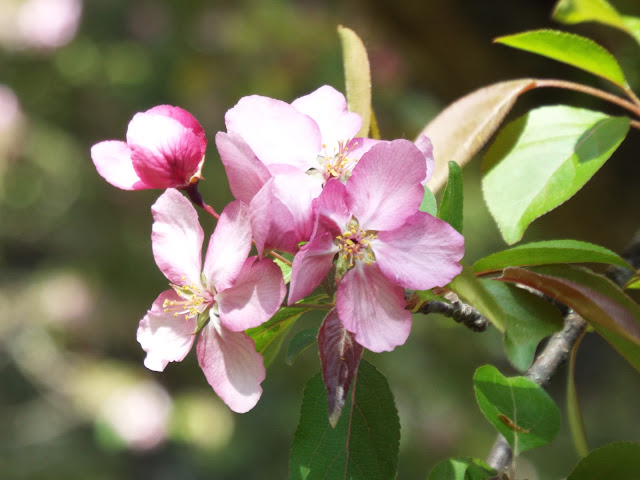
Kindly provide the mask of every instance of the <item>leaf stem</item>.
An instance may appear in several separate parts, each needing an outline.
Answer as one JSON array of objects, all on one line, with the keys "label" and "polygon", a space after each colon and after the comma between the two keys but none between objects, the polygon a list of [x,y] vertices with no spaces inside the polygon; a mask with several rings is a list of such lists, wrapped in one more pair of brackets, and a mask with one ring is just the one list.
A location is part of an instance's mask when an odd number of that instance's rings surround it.
[{"label": "leaf stem", "polygon": [[292,264],[292,262],[278,253],[274,251],[270,251],[268,254],[275,259],[276,259],[289,266],[293,265]]}]

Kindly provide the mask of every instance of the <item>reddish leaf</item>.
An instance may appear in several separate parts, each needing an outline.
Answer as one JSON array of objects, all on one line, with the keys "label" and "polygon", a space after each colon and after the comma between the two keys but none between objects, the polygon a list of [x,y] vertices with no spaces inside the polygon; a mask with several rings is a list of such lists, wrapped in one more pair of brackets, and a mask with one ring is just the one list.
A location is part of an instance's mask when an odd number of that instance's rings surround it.
[{"label": "reddish leaf", "polygon": [[349,389],[363,352],[363,347],[356,343],[352,334],[343,327],[335,308],[329,312],[318,333],[318,342],[324,382],[327,388],[328,398],[329,422],[334,429],[338,421]]}]

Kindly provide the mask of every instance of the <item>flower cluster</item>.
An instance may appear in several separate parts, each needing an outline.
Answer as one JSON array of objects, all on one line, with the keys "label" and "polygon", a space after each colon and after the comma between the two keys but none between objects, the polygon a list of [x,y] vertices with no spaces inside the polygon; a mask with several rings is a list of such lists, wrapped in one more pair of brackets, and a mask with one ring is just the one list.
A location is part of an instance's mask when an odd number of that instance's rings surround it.
[{"label": "flower cluster", "polygon": [[[430,140],[422,136],[414,143],[405,140],[381,141],[357,136],[361,126],[361,116],[348,111],[344,95],[326,85],[290,103],[254,95],[242,98],[225,116],[226,132],[218,132],[215,141],[235,200],[224,208],[210,240],[203,265],[201,255],[204,234],[195,209],[180,190],[192,193],[200,179],[207,142],[202,127],[192,115],[182,109],[165,105],[134,115],[127,132],[127,141],[107,141],[96,144],[90,151],[97,170],[107,181],[122,189],[166,189],[153,206],[152,242],[154,259],[172,288],[160,294],[139,324],[137,338],[146,353],[145,366],[161,372],[169,362],[183,360],[199,335],[196,351],[201,368],[213,389],[232,410],[246,413],[260,398],[266,369],[253,341],[244,331],[267,322],[283,304],[287,291],[280,268],[267,256],[284,252],[293,255],[291,281],[287,301],[290,306],[310,295],[321,283],[329,286],[327,307],[358,344],[374,352],[389,351],[405,342],[411,329],[411,314],[405,307],[405,289],[422,290],[445,285],[462,270],[459,262],[464,252],[464,238],[446,222],[418,210],[434,165]],[[253,241],[258,255],[249,257]]]}]

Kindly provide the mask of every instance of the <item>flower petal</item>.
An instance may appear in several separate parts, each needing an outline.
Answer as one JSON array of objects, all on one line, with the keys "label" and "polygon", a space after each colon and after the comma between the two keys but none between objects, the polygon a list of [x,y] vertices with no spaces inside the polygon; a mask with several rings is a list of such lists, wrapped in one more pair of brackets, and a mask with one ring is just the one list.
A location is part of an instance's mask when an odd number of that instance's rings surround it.
[{"label": "flower petal", "polygon": [[177,120],[168,116],[146,112],[136,114],[129,124],[127,134],[127,142],[131,148],[133,168],[142,180],[155,188],[168,188],[184,186],[188,185],[191,177],[199,173],[206,146],[206,141],[190,128],[185,126]]},{"label": "flower petal", "polygon": [[164,308],[164,300],[181,300],[174,290],[167,290],[158,296],[151,308],[140,322],[137,332],[137,340],[147,354],[144,363],[148,369],[156,371],[163,371],[168,362],[182,361],[190,350],[195,338],[194,332],[197,326],[196,317],[185,318],[181,315],[177,317],[172,313],[165,313]]},{"label": "flower petal", "polygon": [[347,111],[347,103],[344,95],[332,87],[325,85],[308,95],[298,98],[290,104],[297,110],[309,116],[315,121],[320,129],[323,144],[330,150],[337,147],[339,141],[345,142],[350,140],[359,132],[362,122],[360,115]]},{"label": "flower petal", "polygon": [[313,203],[313,212],[317,219],[317,225],[315,235],[325,231],[331,231],[334,237],[344,232],[351,218],[351,213],[348,208],[346,202],[346,188],[344,184],[336,179],[332,179],[327,182],[318,198]]},{"label": "flower petal", "polygon": [[421,182],[423,186],[429,181],[434,171],[435,167],[435,162],[433,154],[433,146],[431,141],[428,137],[421,133],[417,139],[416,138],[415,144],[422,153],[425,159],[427,172],[425,179]]},{"label": "flower petal", "polygon": [[204,156],[207,142],[204,130],[203,129],[195,117],[190,113],[182,108],[169,105],[159,105],[148,110],[144,113],[159,115],[171,118],[177,121],[185,127],[193,131],[193,132],[200,141],[200,146],[202,154],[201,156]]},{"label": "flower petal", "polygon": [[170,281],[177,285],[201,285],[200,275],[201,269],[201,253],[204,234],[198,220],[197,213],[189,201],[178,191],[174,189],[168,189],[158,199],[152,207],[154,221],[152,229],[152,243],[154,258],[159,268]]},{"label": "flower petal", "polygon": [[270,259],[257,260],[257,257],[251,257],[247,261],[232,286],[218,293],[214,298],[218,303],[220,319],[222,326],[232,331],[240,331],[258,326],[270,319],[278,310],[286,294],[286,289],[280,268]]},{"label": "flower petal", "polygon": [[255,155],[251,149],[242,138],[236,135],[218,132],[215,139],[218,150],[228,178],[231,191],[235,198],[249,204],[251,200],[271,176],[267,168]]},{"label": "flower petal", "polygon": [[420,183],[426,176],[426,168],[424,156],[413,143],[406,140],[396,140],[391,142],[374,145],[359,161],[353,170],[353,175],[347,180],[347,203],[353,215],[357,217],[361,228],[373,230],[390,230],[401,226],[418,208],[424,195],[424,189]]},{"label": "flower petal", "polygon": [[234,332],[221,328],[219,333],[211,322],[202,331],[197,346],[197,357],[208,382],[221,399],[234,411],[238,413],[245,413],[254,407],[260,398],[262,391],[260,384],[266,376],[262,355],[256,352],[254,341],[242,332]]},{"label": "flower petal", "polygon": [[115,141],[105,141],[94,145],[91,149],[91,156],[94,164],[99,174],[112,185],[124,190],[140,190],[153,188],[141,180],[133,168],[131,157],[131,152],[129,147],[125,142]]},{"label": "flower petal", "polygon": [[278,163],[282,163],[294,166],[304,171],[316,158],[321,149],[322,141],[320,129],[310,117],[298,111],[290,105],[282,101],[260,96],[254,95],[244,97],[231,109],[225,114],[225,121],[228,132],[242,137],[261,161],[267,165]]},{"label": "flower petal", "polygon": [[248,257],[251,246],[251,230],[248,207],[239,201],[235,201],[228,204],[221,214],[214,232],[211,236],[205,260],[203,272],[206,278],[208,290],[212,291],[211,286],[215,287],[216,292],[230,287],[238,275]]},{"label": "flower petal", "polygon": [[391,351],[397,346],[404,344],[410,332],[412,321],[410,312],[405,309],[405,303],[404,289],[390,283],[375,264],[364,265],[358,261],[355,267],[344,276],[338,286],[337,295],[337,307],[339,316],[345,328],[355,334],[355,340],[361,345],[374,352]]},{"label": "flower petal", "polygon": [[464,237],[447,223],[425,212],[417,212],[402,226],[392,231],[379,232],[376,240],[371,241],[371,246],[375,254],[378,267],[390,281],[405,288],[417,290],[425,290],[448,284],[463,269],[459,263],[464,255]]},{"label": "flower petal", "polygon": [[333,265],[333,259],[338,251],[338,247],[333,242],[333,236],[329,231],[312,239],[310,242],[303,246],[295,256],[292,265],[292,270],[288,304],[290,305],[300,300],[308,295],[317,287],[318,287]]}]

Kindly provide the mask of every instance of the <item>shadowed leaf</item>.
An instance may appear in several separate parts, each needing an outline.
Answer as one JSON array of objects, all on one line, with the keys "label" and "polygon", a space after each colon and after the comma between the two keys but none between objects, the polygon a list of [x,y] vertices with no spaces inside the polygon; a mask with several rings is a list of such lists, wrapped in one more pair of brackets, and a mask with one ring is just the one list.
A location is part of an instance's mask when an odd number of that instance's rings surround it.
[{"label": "shadowed leaf", "polygon": [[460,233],[462,233],[463,219],[463,188],[461,167],[456,162],[449,162],[449,171],[448,180],[443,195],[438,217],[447,222]]},{"label": "shadowed leaf", "polygon": [[580,461],[567,480],[589,480],[600,479],[631,480],[638,480],[640,469],[640,444],[631,442],[616,442],[594,450],[587,456]]},{"label": "shadowed leaf", "polygon": [[430,472],[427,480],[487,480],[497,476],[497,471],[493,469],[480,460],[472,458],[463,458],[457,457],[444,460],[438,463]]}]

